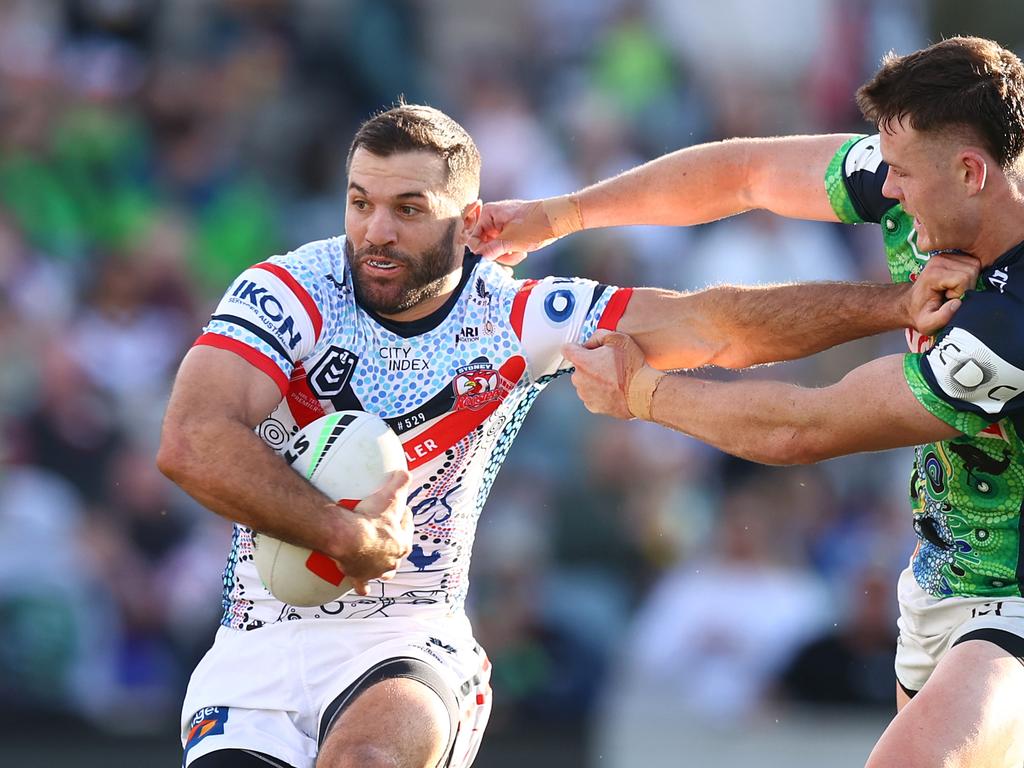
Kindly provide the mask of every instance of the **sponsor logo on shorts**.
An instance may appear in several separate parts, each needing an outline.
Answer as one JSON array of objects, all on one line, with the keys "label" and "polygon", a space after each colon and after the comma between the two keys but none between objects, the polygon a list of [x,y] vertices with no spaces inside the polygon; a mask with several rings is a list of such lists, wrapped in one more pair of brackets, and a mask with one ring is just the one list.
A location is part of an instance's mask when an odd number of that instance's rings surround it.
[{"label": "sponsor logo on shorts", "polygon": [[208,736],[223,734],[229,714],[229,707],[207,707],[196,712],[190,722],[184,750],[185,761],[190,750]]}]

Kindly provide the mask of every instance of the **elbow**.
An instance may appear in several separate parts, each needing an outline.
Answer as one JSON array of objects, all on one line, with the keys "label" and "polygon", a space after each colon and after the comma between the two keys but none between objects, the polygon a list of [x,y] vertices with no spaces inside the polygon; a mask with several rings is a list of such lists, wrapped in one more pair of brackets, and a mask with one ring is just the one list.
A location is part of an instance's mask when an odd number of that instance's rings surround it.
[{"label": "elbow", "polygon": [[184,429],[182,425],[165,423],[161,435],[160,443],[156,457],[156,466],[162,474],[180,486],[184,486],[195,473],[196,468],[201,465],[197,458]]},{"label": "elbow", "polygon": [[752,355],[749,350],[738,344],[732,343],[726,343],[713,351],[706,364],[726,369],[738,370],[748,368],[766,362]]}]

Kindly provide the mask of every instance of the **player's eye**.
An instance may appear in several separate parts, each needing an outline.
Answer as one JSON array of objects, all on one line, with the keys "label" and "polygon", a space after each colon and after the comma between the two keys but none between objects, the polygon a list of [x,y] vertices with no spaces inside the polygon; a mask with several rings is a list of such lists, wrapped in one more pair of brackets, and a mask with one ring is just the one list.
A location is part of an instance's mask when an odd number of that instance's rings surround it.
[{"label": "player's eye", "polygon": [[367,201],[359,198],[355,198],[350,201],[350,206],[359,211],[363,211],[367,209],[369,205]]},{"label": "player's eye", "polygon": [[406,216],[412,216],[419,213],[419,209],[413,206],[407,205],[403,205],[398,207],[398,211],[401,215]]}]

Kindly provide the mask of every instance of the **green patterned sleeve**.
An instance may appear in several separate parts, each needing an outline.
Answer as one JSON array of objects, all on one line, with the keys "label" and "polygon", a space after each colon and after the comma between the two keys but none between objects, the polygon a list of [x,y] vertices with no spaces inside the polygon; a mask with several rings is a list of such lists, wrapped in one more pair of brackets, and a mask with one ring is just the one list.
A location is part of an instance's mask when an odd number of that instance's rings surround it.
[{"label": "green patterned sleeve", "polygon": [[861,223],[865,221],[858,213],[848,190],[844,176],[844,165],[847,154],[851,147],[864,137],[858,136],[850,139],[841,146],[833,157],[827,169],[825,179],[826,191],[833,209],[840,221],[844,223],[854,224]]},{"label": "green patterned sleeve", "polygon": [[957,410],[935,394],[926,381],[921,371],[921,362],[925,353],[907,353],[904,358],[904,374],[911,391],[917,400],[934,416],[966,435],[972,436],[990,426],[990,422],[975,413]]}]

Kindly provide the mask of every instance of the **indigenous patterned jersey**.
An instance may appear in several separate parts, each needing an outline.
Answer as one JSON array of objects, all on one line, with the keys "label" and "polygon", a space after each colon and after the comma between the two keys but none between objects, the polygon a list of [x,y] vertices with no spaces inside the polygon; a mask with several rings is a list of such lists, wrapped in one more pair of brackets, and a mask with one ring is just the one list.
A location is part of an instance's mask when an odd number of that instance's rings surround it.
[{"label": "indigenous patterned jersey", "polygon": [[[1024,271],[1018,264],[1024,254],[1024,242],[1004,254],[980,275],[977,291],[968,293],[951,323],[932,339],[908,330],[911,353],[905,357],[904,372],[912,393],[930,413],[963,433],[962,437],[917,447],[911,488],[915,530],[920,540],[912,561],[917,584],[934,596],[1019,596],[1024,582],[1024,559],[1021,510],[1024,499],[1024,397],[1019,396],[1024,386]],[[892,277],[895,282],[914,280],[929,256],[918,251],[913,221],[894,200],[883,197],[881,190],[887,171],[879,149],[878,136],[851,139],[836,154],[827,172],[826,186],[837,215],[847,223],[880,222]]]},{"label": "indigenous patterned jersey", "polygon": [[344,253],[344,237],[315,242],[246,270],[229,288],[197,343],[233,351],[270,376],[280,387],[283,400],[255,431],[279,453],[298,429],[325,413],[349,409],[365,410],[383,418],[402,439],[412,477],[410,501],[415,528],[413,550],[393,580],[372,582],[370,596],[351,595],[317,608],[299,608],[279,603],[261,583],[253,562],[252,531],[237,524],[224,577],[224,625],[248,630],[286,619],[445,615],[462,611],[477,518],[497,471],[537,394],[555,376],[570,369],[559,350],[563,343],[585,341],[598,328],[614,329],[632,293],[580,279],[547,278],[541,281],[514,281],[499,267],[467,254],[459,287],[445,305],[426,318],[408,323],[391,322],[357,305]]}]

